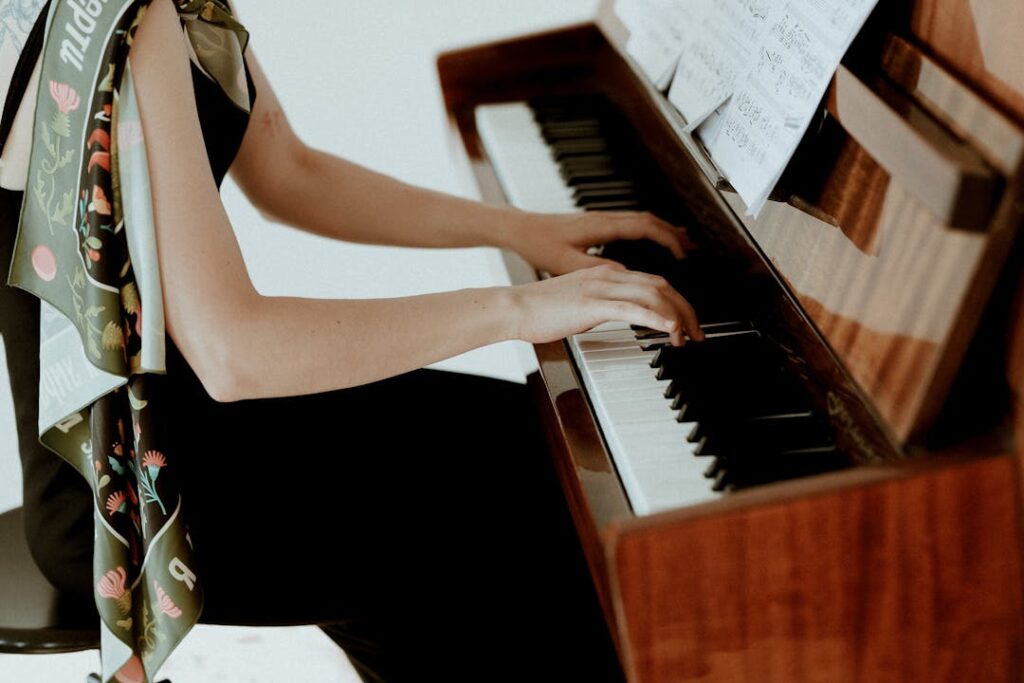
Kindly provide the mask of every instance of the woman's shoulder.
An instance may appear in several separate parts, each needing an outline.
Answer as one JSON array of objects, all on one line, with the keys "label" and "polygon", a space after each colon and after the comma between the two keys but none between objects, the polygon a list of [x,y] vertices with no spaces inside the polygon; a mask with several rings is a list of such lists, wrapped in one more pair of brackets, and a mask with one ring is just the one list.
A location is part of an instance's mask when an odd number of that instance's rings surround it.
[{"label": "woman's shoulder", "polygon": [[[27,170],[31,131],[31,104],[35,99],[38,86],[40,56],[33,51],[26,54],[29,36],[37,22],[41,20],[47,4],[46,0],[12,0],[0,4],[0,102],[2,117],[10,124],[13,120],[0,160],[0,187],[16,190],[24,189]],[[30,72],[26,69],[19,74],[19,62],[34,56],[34,67]],[[21,98],[11,97],[12,88],[23,92]]]},{"label": "woman's shoulder", "polygon": [[47,0],[2,0],[0,4],[0,101],[6,98],[6,94],[17,63],[33,28],[42,15],[48,4]]}]

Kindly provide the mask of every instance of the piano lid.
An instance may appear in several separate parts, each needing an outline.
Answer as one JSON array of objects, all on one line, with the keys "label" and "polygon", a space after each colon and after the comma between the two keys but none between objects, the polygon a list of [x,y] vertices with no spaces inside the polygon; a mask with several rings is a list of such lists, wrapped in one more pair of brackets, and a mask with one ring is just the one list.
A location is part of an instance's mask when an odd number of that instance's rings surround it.
[{"label": "piano lid", "polygon": [[[872,49],[846,59],[834,78],[818,130],[808,135],[758,219],[746,217],[744,204],[725,182],[722,196],[901,442],[922,438],[939,413],[1022,219],[1019,178],[1024,167],[1024,84],[1019,83],[1024,50],[1019,40],[1000,40],[1005,30],[993,16],[1001,16],[1018,31],[1024,15],[1020,1],[916,0],[905,25],[877,12],[857,43],[871,42]],[[624,58],[640,73],[625,49],[628,31],[615,13],[615,0],[603,1],[597,23]],[[968,76],[981,95],[961,83],[948,68],[897,34],[917,36]],[[697,140],[682,131],[681,118],[673,118],[678,133],[713,183],[718,171]],[[958,26],[956,16],[975,31],[975,40]],[[657,95],[668,113],[671,107],[664,95]],[[954,42],[945,40],[953,33],[966,33]]]}]

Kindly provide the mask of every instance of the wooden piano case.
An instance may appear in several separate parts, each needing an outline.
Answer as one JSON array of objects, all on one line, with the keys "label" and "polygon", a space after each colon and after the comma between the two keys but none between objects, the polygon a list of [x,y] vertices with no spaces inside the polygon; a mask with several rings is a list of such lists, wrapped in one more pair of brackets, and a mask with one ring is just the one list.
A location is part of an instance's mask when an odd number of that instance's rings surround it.
[{"label": "wooden piano case", "polygon": [[540,371],[530,378],[600,597],[629,681],[881,682],[886,681],[1020,681],[1024,645],[1020,468],[1024,447],[1024,297],[1020,227],[1024,205],[1024,14],[1018,1],[920,0],[875,12],[841,67],[822,105],[822,123],[807,136],[764,212],[753,221],[694,138],[681,133],[677,114],[625,56],[626,31],[605,1],[595,22],[443,54],[437,61],[453,135],[461,140],[485,201],[506,202],[475,128],[473,109],[478,104],[556,94],[602,92],[623,111],[679,198],[753,290],[772,292],[758,307],[768,334],[789,352],[792,366],[834,425],[838,440],[859,464],[848,469],[739,491],[714,502],[645,516],[634,516],[565,343],[536,345]]}]

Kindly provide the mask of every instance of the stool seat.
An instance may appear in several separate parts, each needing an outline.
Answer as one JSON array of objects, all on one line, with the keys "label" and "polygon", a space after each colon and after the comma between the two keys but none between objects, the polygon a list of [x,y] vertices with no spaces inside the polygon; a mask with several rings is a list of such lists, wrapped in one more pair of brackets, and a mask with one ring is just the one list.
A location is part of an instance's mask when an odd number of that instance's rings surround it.
[{"label": "stool seat", "polygon": [[39,570],[30,553],[24,530],[22,508],[17,508],[0,515],[0,653],[17,654],[38,654],[72,652],[99,648],[100,642],[97,611],[91,602],[68,598],[53,587]]}]

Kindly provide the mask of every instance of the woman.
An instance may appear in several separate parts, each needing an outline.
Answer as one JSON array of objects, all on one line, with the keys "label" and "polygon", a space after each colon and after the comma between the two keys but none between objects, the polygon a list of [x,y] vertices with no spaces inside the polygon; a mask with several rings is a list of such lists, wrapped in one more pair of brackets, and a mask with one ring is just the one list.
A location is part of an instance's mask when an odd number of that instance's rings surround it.
[{"label": "woman", "polygon": [[[166,327],[172,451],[184,454],[179,478],[184,509],[206,595],[203,620],[212,623],[298,623],[314,619],[343,647],[365,680],[615,680],[621,676],[529,397],[522,385],[428,369],[423,366],[502,339],[549,342],[613,319],[667,331],[675,345],[703,337],[690,305],[661,278],[631,271],[586,253],[587,247],[616,239],[650,239],[683,256],[685,233],[646,214],[538,215],[491,207],[412,187],[304,145],[293,132],[250,47],[244,57],[253,99],[249,123],[232,116],[193,68],[172,1],[154,0],[139,26],[130,53],[148,157]],[[503,246],[557,277],[526,285],[478,288],[391,299],[331,300],[260,296],[251,283],[218,191],[228,166],[237,184],[264,214],[301,229],[348,241],[423,247]],[[51,581],[68,592],[92,597],[91,492],[79,475],[35,442],[38,318],[31,297],[4,287],[3,330],[17,409],[32,549]],[[20,195],[5,191],[4,258],[7,264]],[[6,147],[4,172],[18,167]]]}]

